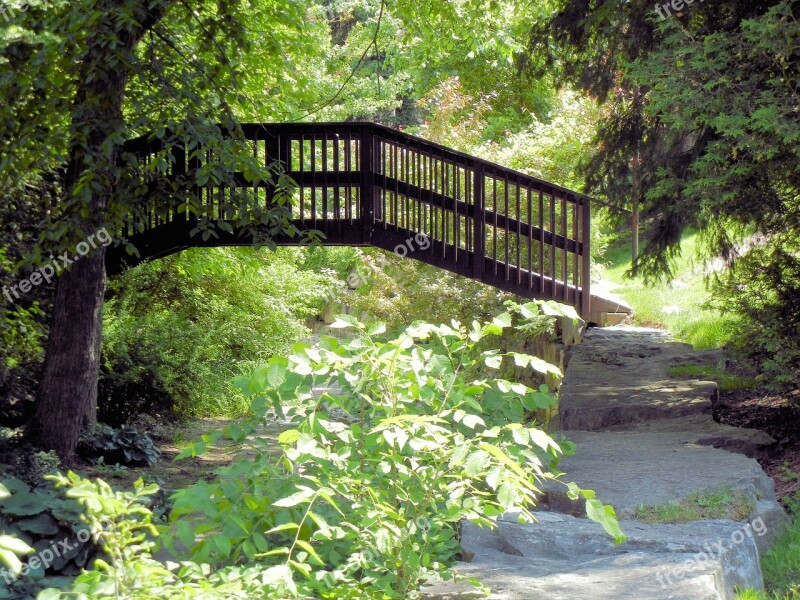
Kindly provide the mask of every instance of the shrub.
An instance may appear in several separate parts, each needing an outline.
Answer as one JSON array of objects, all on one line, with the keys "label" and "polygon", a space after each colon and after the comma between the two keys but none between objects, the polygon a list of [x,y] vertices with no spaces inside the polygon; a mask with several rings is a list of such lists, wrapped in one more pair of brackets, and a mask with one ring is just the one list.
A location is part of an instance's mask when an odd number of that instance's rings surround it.
[{"label": "shrub", "polygon": [[[190,547],[193,561],[218,565],[259,562],[269,575],[269,595],[310,596],[325,598],[405,598],[413,596],[421,581],[431,576],[452,577],[449,567],[460,552],[457,527],[463,518],[490,527],[498,515],[515,508],[527,520],[544,481],[559,481],[554,467],[571,444],[557,442],[535,425],[507,420],[553,406],[553,396],[501,378],[467,379],[479,363],[497,372],[505,362],[543,373],[559,372],[555,367],[527,354],[480,349],[483,338],[502,334],[513,322],[508,312],[483,325],[476,322],[470,327],[416,324],[387,339],[382,324],[363,325],[351,317],[340,317],[333,327],[355,329],[356,337],[343,345],[334,338],[323,338],[318,349],[299,343],[289,357],[275,357],[238,385],[253,397],[250,419],[187,448],[181,457],[197,455],[223,435],[252,448],[251,457],[218,470],[218,479],[176,493],[171,535],[164,538],[165,546],[175,549],[177,540]],[[588,513],[619,540],[623,539],[613,511],[593,498],[593,493],[569,484],[570,496],[586,498]],[[265,422],[281,417],[289,418],[294,426],[279,436],[283,454],[274,458],[267,439],[251,435]],[[201,524],[194,529],[185,517],[202,513]],[[311,391],[318,386],[332,390],[318,398]],[[335,422],[323,411],[340,415]]]},{"label": "shrub", "polygon": [[101,459],[104,464],[118,464],[126,466],[152,466],[157,462],[161,454],[160,450],[154,443],[148,434],[141,432],[134,428],[126,426],[116,429],[102,423],[98,423],[93,431],[83,434],[78,445],[78,454],[86,459]]},{"label": "shrub", "polygon": [[800,278],[800,259],[797,254],[800,249],[796,240],[786,239],[786,236],[777,236],[761,246],[754,248],[736,261],[730,270],[715,281],[714,303],[722,310],[740,316],[743,330],[734,339],[734,346],[747,356],[755,359],[760,366],[760,380],[767,388],[778,390],[800,387]]},{"label": "shrub", "polygon": [[271,252],[237,248],[233,249],[192,250],[128,271],[111,283],[104,327],[104,354],[98,406],[100,420],[118,427],[140,413],[192,416],[241,415],[246,409],[246,401],[229,383],[237,373],[230,365],[285,351],[295,341],[308,333],[304,320],[322,310],[329,278],[319,273],[297,269],[294,263],[301,262],[305,252],[298,249]]},{"label": "shrub", "polygon": [[85,520],[86,509],[73,499],[63,497],[49,485],[29,486],[16,478],[5,478],[0,484],[0,541],[5,536],[10,536],[17,540],[16,548],[28,547],[22,554],[33,554],[49,560],[30,561],[24,565],[10,556],[7,549],[0,548],[0,560],[11,570],[4,572],[4,581],[0,581],[0,598],[33,598],[41,588],[56,585],[66,585],[69,577],[77,575],[82,569],[90,567],[94,559],[103,555],[100,547],[90,538]]}]

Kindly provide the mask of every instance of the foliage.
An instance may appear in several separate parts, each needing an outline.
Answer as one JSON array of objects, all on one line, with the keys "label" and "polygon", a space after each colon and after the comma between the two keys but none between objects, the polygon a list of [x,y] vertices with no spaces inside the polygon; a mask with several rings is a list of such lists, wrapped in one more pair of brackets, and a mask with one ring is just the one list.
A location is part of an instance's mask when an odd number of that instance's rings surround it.
[{"label": "foliage", "polygon": [[246,249],[197,249],[128,271],[111,284],[111,298],[107,304],[99,413],[101,419],[113,425],[120,425],[140,413],[176,414],[188,416],[237,415],[246,410],[246,401],[229,383],[236,374],[232,365],[281,352],[308,333],[305,320],[323,310],[330,278],[312,270],[299,269],[295,264],[303,262],[304,250],[289,250],[270,253]]},{"label": "foliage", "polygon": [[[798,3],[786,0],[745,3],[727,0],[711,3],[696,3],[665,19],[658,19],[653,3],[638,2],[563,0],[554,16],[539,21],[533,30],[531,48],[548,49],[548,65],[558,71],[560,81],[574,83],[610,105],[599,125],[595,152],[584,168],[590,190],[623,207],[640,201],[647,240],[640,262],[641,271],[650,278],[674,277],[683,233],[692,227],[700,231],[704,259],[724,258],[731,265],[741,264],[715,291],[721,308],[752,321],[756,343],[749,346],[762,358],[766,379],[797,384],[796,320],[791,316],[796,302],[792,282],[797,270],[792,264],[800,229],[797,217],[800,179],[797,141],[800,137],[796,79],[800,58],[795,51],[800,30],[797,18]],[[764,248],[747,253],[740,249],[755,236],[764,240]],[[758,314],[761,305],[767,309],[763,318]]]},{"label": "foliage", "polygon": [[0,581],[0,598],[33,598],[43,587],[67,585],[68,577],[74,576],[90,566],[95,558],[103,555],[99,545],[89,539],[86,522],[88,511],[73,499],[65,498],[50,486],[41,483],[33,489],[19,479],[6,478],[0,486],[0,532],[17,540],[16,546],[29,548],[24,554],[36,554],[37,562],[31,559],[24,565],[9,556],[8,551],[0,548],[0,561],[10,568],[16,579],[8,578],[5,584]]},{"label": "foliage", "polygon": [[[490,527],[498,515],[517,508],[527,520],[544,481],[559,481],[555,467],[561,454],[573,448],[568,442],[558,443],[534,424],[521,425],[522,416],[555,403],[551,395],[502,378],[468,379],[466,375],[480,363],[496,372],[507,362],[545,374],[558,369],[528,354],[480,349],[484,338],[499,335],[512,324],[512,314],[505,313],[490,322],[465,327],[416,323],[395,336],[385,337],[383,324],[363,325],[351,317],[340,317],[333,327],[354,330],[357,336],[346,344],[325,336],[317,348],[298,343],[289,357],[275,357],[251,376],[239,379],[239,385],[254,396],[250,419],[184,449],[183,457],[196,455],[223,436],[250,447],[252,456],[218,470],[218,479],[179,492],[175,498],[173,535],[165,538],[167,548],[174,548],[177,539],[190,548],[193,560],[215,564],[261,562],[275,578],[273,592],[329,598],[410,597],[423,579],[435,573],[451,578],[448,567],[458,554],[457,524],[463,519]],[[593,493],[569,484],[570,496],[587,498],[587,512],[620,541],[622,537],[613,510],[593,498]],[[265,421],[287,417],[292,426],[278,437],[284,451],[277,458],[270,452],[268,440],[255,434]],[[194,530],[187,520],[192,514],[201,521]],[[334,422],[324,411],[343,414]],[[330,390],[319,396],[314,388]]]},{"label": "foliage", "polygon": [[734,345],[742,352],[758,361],[761,372],[759,380],[766,388],[779,390],[800,387],[800,305],[797,300],[800,296],[800,261],[796,253],[798,249],[797,240],[782,236],[777,240],[771,240],[763,246],[753,248],[737,261],[731,270],[717,279],[715,287],[718,293],[714,302],[720,309],[741,317],[742,327],[741,335],[735,338]]},{"label": "foliage", "polygon": [[448,322],[453,319],[463,322],[470,322],[475,319],[484,320],[502,308],[502,302],[512,296],[491,287],[416,261],[378,250],[359,250],[358,282],[362,283],[355,294],[348,296],[347,302],[358,313],[364,313],[379,321],[385,322],[390,329],[403,327],[416,320],[426,320],[436,322]]},{"label": "foliage", "polygon": [[584,188],[584,176],[579,171],[580,165],[585,162],[594,150],[591,144],[595,131],[595,123],[603,113],[590,99],[570,91],[562,90],[557,97],[554,109],[547,119],[533,118],[530,124],[520,131],[484,145],[476,149],[479,156],[512,168],[571,189]]},{"label": "foliage", "polygon": [[697,233],[687,233],[681,243],[682,254],[674,264],[674,278],[670,281],[653,282],[650,286],[641,278],[631,278],[626,275],[630,268],[631,252],[630,243],[616,244],[610,247],[606,253],[607,266],[603,271],[603,279],[611,285],[609,291],[619,295],[634,308],[633,323],[643,326],[665,327],[680,340],[688,342],[698,348],[719,348],[727,346],[738,337],[745,326],[746,319],[732,311],[721,311],[710,305],[715,296],[707,287],[708,272],[697,256],[699,242]]},{"label": "foliage", "polygon": [[42,451],[34,447],[25,439],[23,430],[19,429],[0,428],[0,477],[10,477],[19,479],[31,486],[38,486],[42,481],[44,476],[53,473],[61,467],[61,462],[55,453]]},{"label": "foliage", "polygon": [[132,427],[126,426],[115,429],[99,422],[93,431],[84,433],[81,437],[78,447],[78,454],[86,459],[100,460],[105,464],[118,464],[128,466],[152,466],[159,460],[161,453],[149,435]]}]

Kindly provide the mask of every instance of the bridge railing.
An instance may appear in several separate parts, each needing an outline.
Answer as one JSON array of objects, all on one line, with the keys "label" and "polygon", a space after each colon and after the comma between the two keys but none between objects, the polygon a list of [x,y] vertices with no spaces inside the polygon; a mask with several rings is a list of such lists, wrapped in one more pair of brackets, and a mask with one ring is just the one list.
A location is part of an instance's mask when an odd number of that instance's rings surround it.
[{"label": "bridge railing", "polygon": [[[242,126],[247,151],[260,166],[278,164],[295,183],[291,205],[292,216],[298,228],[321,231],[329,244],[369,245],[390,249],[407,243],[409,256],[528,297],[551,298],[577,307],[581,313],[588,314],[590,299],[590,198],[539,179],[392,129],[369,123],[306,123],[302,124],[247,124]],[[243,172],[234,172],[231,185],[223,186],[211,177],[193,190],[206,217],[234,221],[243,196],[250,202],[269,204],[275,183],[249,181]],[[209,154],[173,146],[171,172],[174,176],[196,173],[214,159]],[[143,163],[154,159],[165,147],[140,137],[129,145]],[[140,229],[150,229],[191,216],[174,211],[150,216]],[[408,241],[423,234],[430,243],[418,248]]]}]

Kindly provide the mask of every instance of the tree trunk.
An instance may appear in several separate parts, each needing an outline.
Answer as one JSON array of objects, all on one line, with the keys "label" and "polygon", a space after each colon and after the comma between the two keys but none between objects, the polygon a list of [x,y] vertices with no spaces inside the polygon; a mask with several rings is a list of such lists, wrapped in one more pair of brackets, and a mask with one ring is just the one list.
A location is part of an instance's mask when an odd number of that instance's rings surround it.
[{"label": "tree trunk", "polygon": [[[137,6],[115,0],[99,0],[97,10],[103,13],[87,36],[87,48],[79,67],[78,84],[72,114],[72,136],[64,198],[75,201],[73,212],[66,216],[88,237],[98,230],[114,192],[120,134],[125,132],[123,110],[124,93],[135,48],[142,36],[162,18],[171,1],[155,2],[144,0]],[[36,412],[29,429],[32,438],[41,446],[55,450],[68,463],[74,455],[82,425],[94,426],[96,419],[97,396],[105,283],[105,248],[99,247],[76,262],[59,278],[43,373],[38,393]],[[91,174],[90,195],[76,198],[75,186],[87,171]],[[122,4],[134,18],[130,21],[116,18]]]},{"label": "tree trunk", "polygon": [[68,460],[74,453],[82,425],[92,427],[95,423],[105,278],[104,252],[101,246],[94,254],[80,259],[58,281],[43,376],[39,390],[37,407],[33,425],[39,444],[57,451],[61,457]]}]

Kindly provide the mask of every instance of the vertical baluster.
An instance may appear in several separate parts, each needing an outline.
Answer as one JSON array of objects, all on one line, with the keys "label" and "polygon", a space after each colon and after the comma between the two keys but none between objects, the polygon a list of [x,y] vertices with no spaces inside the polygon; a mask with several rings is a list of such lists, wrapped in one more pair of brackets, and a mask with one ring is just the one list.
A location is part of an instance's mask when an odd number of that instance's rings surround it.
[{"label": "vertical baluster", "polygon": [[424,231],[424,227],[422,219],[422,207],[423,203],[421,197],[423,188],[422,175],[422,150],[421,145],[417,148],[416,157],[416,172],[415,183],[419,191],[419,197],[416,201],[416,229],[419,233]]},{"label": "vertical baluster", "polygon": [[450,187],[449,166],[443,156],[442,165],[442,173],[443,187],[441,199],[442,207],[442,238],[444,242],[442,249],[442,256],[446,256],[446,249],[449,242],[449,224],[448,213],[446,203],[447,199],[450,195]]},{"label": "vertical baluster", "polygon": [[540,296],[544,295],[545,287],[545,271],[544,264],[545,246],[544,241],[545,237],[544,212],[544,192],[540,188],[539,193],[538,220],[539,224],[539,294]]},{"label": "vertical baluster", "polygon": [[519,182],[516,186],[516,218],[517,222],[516,243],[516,250],[517,284],[521,286],[522,276],[521,253],[521,241],[522,237],[521,228],[522,221],[521,210],[521,192],[520,185]]},{"label": "vertical baluster", "polygon": [[494,276],[498,276],[497,251],[497,240],[499,225],[497,206],[497,175],[492,176],[493,186],[492,203],[494,216],[493,239],[493,256],[492,254]]},{"label": "vertical baluster", "polygon": [[348,183],[346,189],[346,217],[349,221],[350,226],[354,223],[353,216],[353,188],[352,184],[353,170],[352,152],[353,144],[352,134],[348,132],[345,150],[345,171],[348,176]]},{"label": "vertical baluster", "polygon": [[504,259],[505,261],[505,281],[509,281],[510,277],[509,264],[509,217],[510,219],[509,210],[509,181],[507,173],[504,180],[504,205],[505,227]]},{"label": "vertical baluster", "polygon": [[[425,209],[428,214],[427,218],[429,234],[432,241],[436,238],[436,227],[435,229],[436,216],[434,200],[435,186],[435,172],[434,157],[432,153],[429,153],[427,157],[428,165],[427,173],[429,197],[430,202],[426,203]],[[434,252],[433,247],[432,247],[430,252]]]},{"label": "vertical baluster", "polygon": [[562,297],[564,302],[568,304],[568,262],[566,242],[569,236],[568,229],[567,202],[565,197],[561,197],[561,231],[564,243],[561,253],[561,270],[562,280],[564,287],[564,291]]},{"label": "vertical baluster", "polygon": [[404,226],[406,230],[411,230],[413,225],[411,217],[409,213],[410,205],[410,194],[408,191],[408,187],[410,184],[410,147],[406,144],[404,151],[404,180],[407,185],[407,192],[404,197],[404,212],[405,224]]},{"label": "vertical baluster", "polygon": [[591,266],[590,249],[591,239],[590,228],[591,224],[590,203],[588,198],[584,197],[581,202],[581,229],[580,233],[581,241],[581,257],[582,261],[581,272],[581,316],[588,320],[591,307],[591,293],[590,289],[591,277]]},{"label": "vertical baluster", "polygon": [[317,226],[318,215],[317,208],[317,199],[316,194],[317,190],[316,181],[316,173],[317,169],[316,164],[316,136],[312,133],[309,137],[310,150],[309,148],[310,164],[310,176],[311,198],[311,210],[313,226],[315,229]]},{"label": "vertical baluster", "polygon": [[550,265],[551,289],[550,298],[557,298],[556,291],[556,259],[557,249],[555,245],[556,225],[556,203],[555,196],[552,192],[549,194],[550,214],[550,232],[551,236],[550,253]]},{"label": "vertical baluster", "polygon": [[454,234],[453,238],[454,242],[454,258],[455,262],[458,262],[459,255],[460,235],[460,218],[458,205],[460,193],[460,168],[454,161],[454,199],[453,220]]},{"label": "vertical baluster", "polygon": [[373,223],[374,201],[374,146],[375,146],[371,129],[367,126],[361,128],[359,165],[361,176],[361,212],[363,239],[364,242],[371,240]]},{"label": "vertical baluster", "polygon": [[323,221],[324,225],[324,231],[328,232],[328,162],[328,134],[323,134],[321,139],[322,149],[322,157],[321,155],[323,183],[322,188]]},{"label": "vertical baluster", "polygon": [[529,290],[533,289],[533,257],[532,253],[533,243],[532,193],[531,187],[526,187],[527,207],[527,214],[528,236],[527,242],[528,254],[527,260],[528,278],[528,288]]},{"label": "vertical baluster", "polygon": [[[579,276],[578,278],[579,268],[578,255],[577,248],[573,248],[572,257],[572,285],[573,291],[571,303],[575,306],[577,306],[579,301],[578,296]],[[573,198],[574,201],[571,204],[572,226],[572,236],[574,244],[577,245],[579,239],[578,234],[578,198]]]},{"label": "vertical baluster", "polygon": [[337,224],[337,233],[341,235],[341,225],[342,217],[341,213],[340,192],[341,175],[340,160],[340,139],[339,134],[336,134],[334,140],[334,157],[333,155],[335,184],[334,189],[334,211]]},{"label": "vertical baluster", "polygon": [[396,232],[397,228],[397,207],[396,182],[397,184],[396,175],[397,146],[393,141],[389,145],[389,165],[388,169],[389,175],[393,182],[391,188],[393,189],[389,193],[390,200],[391,222]]},{"label": "vertical baluster", "polygon": [[485,247],[486,235],[484,201],[485,201],[485,191],[484,166],[482,162],[476,162],[474,166],[473,180],[473,225],[474,229],[473,242],[473,275],[475,279],[482,280],[485,263]]},{"label": "vertical baluster", "polygon": [[300,197],[300,219],[305,221],[305,180],[304,176],[305,154],[305,136],[301,133],[298,137],[298,161],[297,178],[296,182],[298,185]]}]

